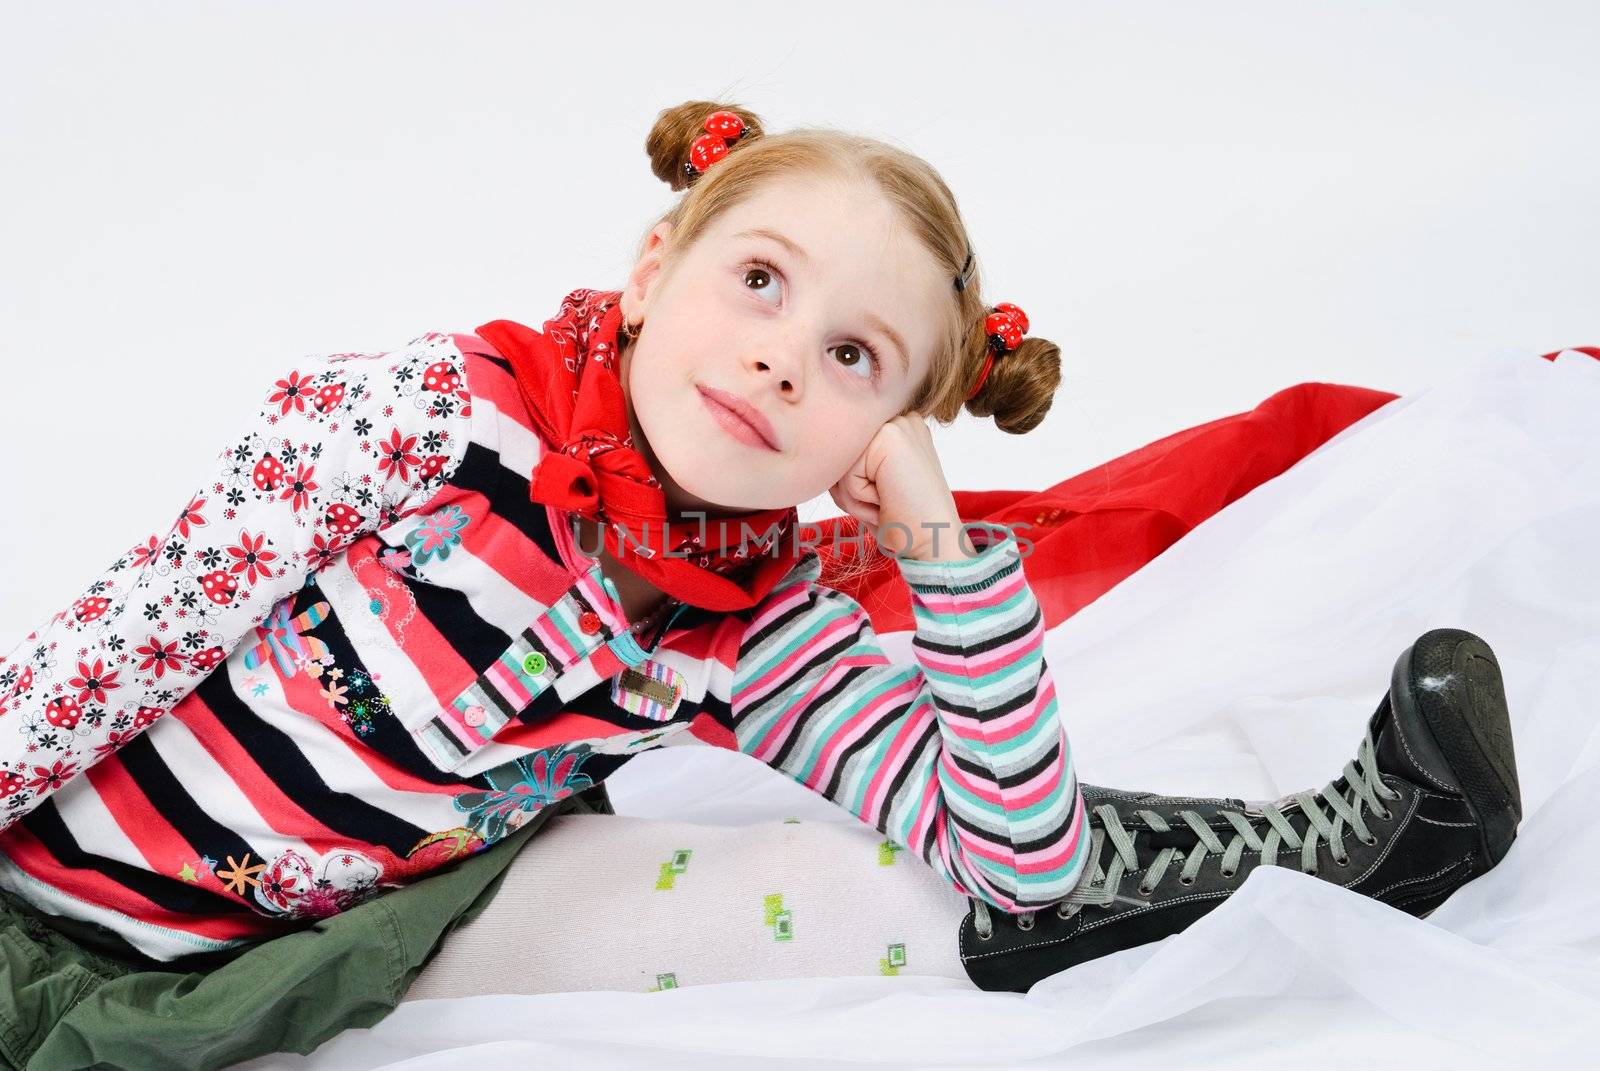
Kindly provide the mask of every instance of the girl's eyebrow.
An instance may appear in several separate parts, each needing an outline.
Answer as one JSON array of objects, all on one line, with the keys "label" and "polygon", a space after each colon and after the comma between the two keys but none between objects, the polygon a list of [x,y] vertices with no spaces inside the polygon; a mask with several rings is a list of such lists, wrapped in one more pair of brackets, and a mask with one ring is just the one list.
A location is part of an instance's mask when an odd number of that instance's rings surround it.
[{"label": "girl's eyebrow", "polygon": [[903,340],[898,333],[879,317],[872,313],[868,313],[864,315],[868,322],[888,338],[894,345],[901,369],[903,374],[909,374],[909,360],[907,348]]},{"label": "girl's eyebrow", "polygon": [[805,250],[786,236],[774,230],[766,228],[753,228],[738,233],[733,237],[738,238],[752,237],[763,238],[777,242],[799,261],[810,264],[809,257]]},{"label": "girl's eyebrow", "polygon": [[[767,228],[754,228],[736,233],[734,238],[762,238],[773,241],[782,246],[799,261],[809,266],[810,258],[804,249],[788,237],[774,230]],[[908,349],[902,337],[891,327],[875,314],[867,313],[864,319],[893,343],[902,372],[909,373],[909,362]]]}]

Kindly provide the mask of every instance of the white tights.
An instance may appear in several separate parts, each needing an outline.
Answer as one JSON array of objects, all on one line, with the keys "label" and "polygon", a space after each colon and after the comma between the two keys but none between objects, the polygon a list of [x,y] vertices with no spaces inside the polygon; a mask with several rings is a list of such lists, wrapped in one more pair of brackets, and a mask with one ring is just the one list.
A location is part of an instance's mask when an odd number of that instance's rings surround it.
[{"label": "white tights", "polygon": [[970,904],[923,862],[864,824],[791,819],[738,826],[713,826],[616,815],[569,813],[555,816],[519,850],[498,892],[481,915],[451,933],[405,995],[410,1000],[498,993],[536,993],[599,990],[643,991],[733,981],[826,976],[897,974],[937,975],[968,982],[957,948],[958,927]]}]

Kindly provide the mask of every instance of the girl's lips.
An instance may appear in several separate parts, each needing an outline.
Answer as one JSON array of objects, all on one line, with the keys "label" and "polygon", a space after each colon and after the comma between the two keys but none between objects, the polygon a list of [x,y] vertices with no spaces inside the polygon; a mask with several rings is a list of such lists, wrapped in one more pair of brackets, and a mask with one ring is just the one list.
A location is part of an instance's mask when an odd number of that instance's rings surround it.
[{"label": "girl's lips", "polygon": [[778,449],[771,440],[770,424],[767,429],[763,429],[756,423],[767,424],[759,413],[746,414],[749,410],[747,403],[730,394],[700,385],[696,385],[706,406],[718,423],[735,438],[752,446],[774,451]]}]

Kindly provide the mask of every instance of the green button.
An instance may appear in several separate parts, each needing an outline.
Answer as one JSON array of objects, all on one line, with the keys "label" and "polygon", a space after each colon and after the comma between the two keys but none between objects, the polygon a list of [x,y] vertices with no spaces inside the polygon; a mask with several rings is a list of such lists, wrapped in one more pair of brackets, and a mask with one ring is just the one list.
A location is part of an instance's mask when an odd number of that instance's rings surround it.
[{"label": "green button", "polygon": [[530,676],[538,676],[544,672],[547,667],[547,662],[544,656],[536,651],[525,656],[522,664],[524,672]]}]

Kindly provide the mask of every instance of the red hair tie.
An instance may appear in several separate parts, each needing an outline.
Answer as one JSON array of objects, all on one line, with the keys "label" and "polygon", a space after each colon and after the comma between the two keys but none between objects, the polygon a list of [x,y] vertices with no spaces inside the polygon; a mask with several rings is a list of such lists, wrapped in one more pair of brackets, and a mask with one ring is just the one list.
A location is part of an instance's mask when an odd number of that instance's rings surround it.
[{"label": "red hair tie", "polygon": [[1001,303],[993,307],[985,319],[985,331],[989,343],[982,369],[976,383],[965,399],[970,401],[981,389],[996,357],[1003,356],[1017,349],[1029,328],[1028,318],[1021,308],[1011,303]]},{"label": "red hair tie", "polygon": [[722,110],[710,114],[704,121],[704,127],[707,132],[697,137],[690,147],[689,158],[684,165],[685,178],[689,181],[709,169],[711,165],[725,157],[732,146],[749,133],[742,119],[731,111]]}]

